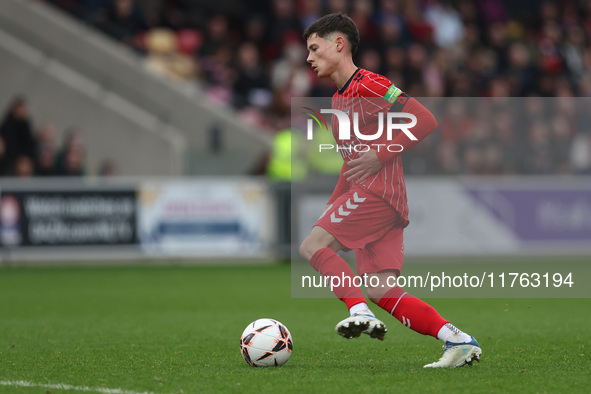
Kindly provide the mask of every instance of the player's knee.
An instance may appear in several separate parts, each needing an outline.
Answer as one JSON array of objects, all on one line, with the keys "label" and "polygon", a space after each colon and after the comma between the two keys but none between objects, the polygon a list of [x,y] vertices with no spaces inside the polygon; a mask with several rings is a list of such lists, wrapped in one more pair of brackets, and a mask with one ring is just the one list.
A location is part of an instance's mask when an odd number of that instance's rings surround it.
[{"label": "player's knee", "polygon": [[396,279],[400,276],[400,271],[397,269],[388,269],[375,273],[369,274],[369,278],[366,289],[367,293],[369,299],[377,305],[383,297],[384,298],[389,291],[396,285]]},{"label": "player's knee", "polygon": [[384,288],[380,287],[369,287],[369,285],[366,289],[368,297],[373,303],[378,304],[384,295],[387,289],[385,290]]},{"label": "player's knee", "polygon": [[344,248],[332,235],[325,230],[319,227],[315,227],[310,234],[302,243],[299,248],[300,256],[309,261],[310,261],[315,253],[319,250],[325,248],[329,248],[336,252]]},{"label": "player's knee", "polygon": [[315,252],[319,249],[321,248],[315,244],[317,243],[315,241],[309,237],[307,237],[302,243],[299,248],[299,253],[301,257],[308,261],[310,261]]},{"label": "player's knee", "polygon": [[310,235],[303,241],[299,248],[299,252],[300,256],[310,262],[315,253],[319,250],[330,246],[323,239]]}]

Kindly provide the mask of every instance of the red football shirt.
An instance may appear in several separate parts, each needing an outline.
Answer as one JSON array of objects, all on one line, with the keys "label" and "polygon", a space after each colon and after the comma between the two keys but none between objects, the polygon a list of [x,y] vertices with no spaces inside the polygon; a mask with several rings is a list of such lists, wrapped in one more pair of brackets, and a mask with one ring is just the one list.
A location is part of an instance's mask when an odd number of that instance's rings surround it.
[{"label": "red football shirt", "polygon": [[[332,131],[344,161],[338,183],[329,201],[330,204],[356,183],[347,181],[343,175],[349,168],[346,163],[356,158],[358,154],[354,147],[358,145],[367,145],[368,147],[357,146],[358,150],[373,149],[377,151],[378,158],[384,166],[376,173],[360,184],[388,203],[399,214],[402,228],[408,226],[408,206],[401,154],[386,150],[387,145],[398,144],[404,147],[403,152],[411,148],[435,128],[436,123],[431,113],[416,101],[397,88],[384,76],[359,68],[344,86],[333,95],[332,108],[342,111],[349,116],[351,127],[351,138],[347,140],[339,139],[339,124],[336,115],[332,115]],[[419,140],[411,141],[402,131],[394,129],[391,141],[386,137],[387,112],[401,112],[414,114],[417,118],[417,125],[410,130]],[[356,116],[358,129],[361,134],[371,136],[378,131],[380,119],[382,116],[382,136],[374,140],[358,139],[353,130]]]}]

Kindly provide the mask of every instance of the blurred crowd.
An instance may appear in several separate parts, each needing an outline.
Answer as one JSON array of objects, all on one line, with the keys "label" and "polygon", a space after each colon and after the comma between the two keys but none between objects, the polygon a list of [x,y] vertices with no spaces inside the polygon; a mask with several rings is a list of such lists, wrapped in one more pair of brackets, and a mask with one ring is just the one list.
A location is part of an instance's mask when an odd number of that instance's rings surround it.
[{"label": "blurred crowd", "polygon": [[[270,132],[277,131],[290,115],[290,99],[294,96],[331,97],[335,89],[331,81],[317,79],[306,63],[307,50],[301,38],[303,30],[319,17],[329,12],[345,12],[354,20],[360,31],[361,43],[354,60],[358,66],[383,74],[413,97],[591,97],[591,2],[583,0],[544,1],[534,0],[275,0],[81,0],[47,0],[146,56],[146,67],[176,80],[198,85],[212,102],[235,109],[244,121]],[[562,118],[540,126],[541,119],[534,120],[530,129],[520,129],[511,112],[487,125],[477,119],[458,119],[459,109],[450,107],[451,114],[445,111],[437,117],[441,128],[406,158],[407,172],[417,174],[591,173],[591,125]],[[537,162],[540,146],[547,150],[543,165]]]},{"label": "blurred crowd", "polygon": [[[35,127],[29,113],[28,103],[24,97],[18,97],[13,100],[0,124],[0,176],[19,177],[23,178],[35,176],[43,177],[52,176],[81,176],[86,174],[86,158],[85,147],[78,131],[73,128],[65,130],[62,144],[58,145],[56,130],[52,123],[46,123],[38,128]],[[108,161],[99,170],[99,175],[112,175],[114,168]]]},{"label": "blurred crowd", "polygon": [[532,96],[524,98],[509,97],[497,98],[466,98],[424,99],[439,120],[438,129],[435,134],[404,155],[405,172],[415,174],[435,174],[506,175],[528,174],[537,175],[560,174],[591,174],[591,132],[577,132],[577,130],[591,130],[591,114],[588,109],[591,105],[591,98],[580,98],[568,97],[548,98]]}]

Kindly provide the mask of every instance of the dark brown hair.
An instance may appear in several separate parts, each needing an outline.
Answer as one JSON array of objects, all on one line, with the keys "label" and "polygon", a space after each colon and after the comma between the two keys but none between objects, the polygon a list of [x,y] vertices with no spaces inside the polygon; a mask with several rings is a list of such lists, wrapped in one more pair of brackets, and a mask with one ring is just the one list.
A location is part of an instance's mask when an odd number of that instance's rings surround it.
[{"label": "dark brown hair", "polygon": [[351,53],[354,54],[358,47],[360,39],[358,30],[352,19],[343,13],[333,13],[324,16],[313,23],[306,29],[303,35],[303,39],[307,41],[310,36],[316,33],[319,38],[324,38],[335,32],[343,33],[346,37],[350,45]]}]

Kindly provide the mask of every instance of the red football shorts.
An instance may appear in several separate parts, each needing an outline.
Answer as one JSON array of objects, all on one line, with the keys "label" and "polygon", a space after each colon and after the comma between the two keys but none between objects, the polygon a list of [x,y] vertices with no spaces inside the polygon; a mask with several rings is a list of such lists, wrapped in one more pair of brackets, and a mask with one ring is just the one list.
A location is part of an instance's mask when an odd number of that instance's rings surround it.
[{"label": "red football shorts", "polygon": [[317,221],[314,225],[321,227],[331,234],[346,248],[355,251],[357,270],[358,275],[379,272],[385,270],[402,270],[404,248],[402,223],[397,212],[383,200],[366,189],[362,186],[356,186],[336,199]]}]

